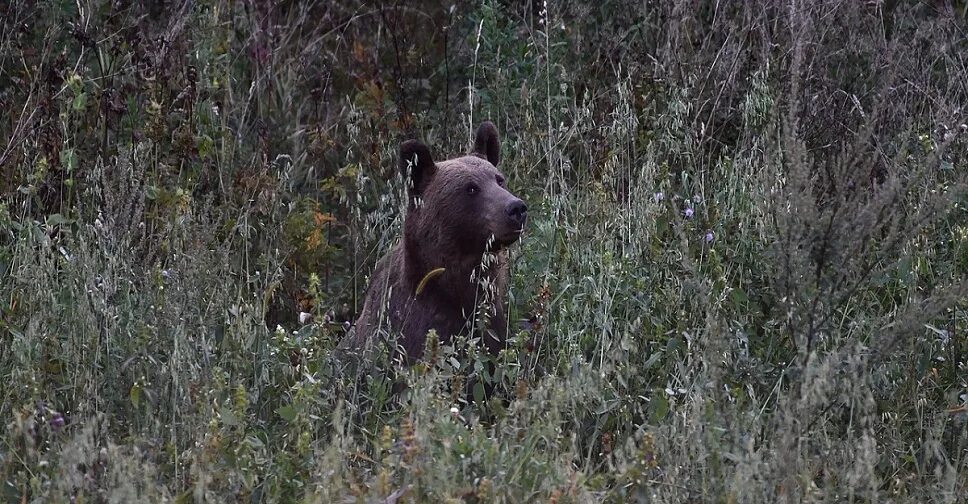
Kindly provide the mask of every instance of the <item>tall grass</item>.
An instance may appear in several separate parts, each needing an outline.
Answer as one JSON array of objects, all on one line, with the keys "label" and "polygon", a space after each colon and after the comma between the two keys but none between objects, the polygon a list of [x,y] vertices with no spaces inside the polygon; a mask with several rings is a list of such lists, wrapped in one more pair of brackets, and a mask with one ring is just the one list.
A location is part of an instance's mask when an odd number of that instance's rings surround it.
[{"label": "tall grass", "polygon": [[[968,40],[963,2],[564,2],[483,2],[475,5],[201,1],[135,5],[96,0],[76,3],[15,1],[0,7],[0,375],[0,496],[10,502],[144,501],[471,502],[964,502],[968,493],[968,216],[966,194]],[[486,117],[502,130],[503,171],[532,214],[527,235],[511,251],[511,348],[495,359],[494,374],[471,340],[431,349],[428,360],[407,368],[380,354],[364,374],[350,373],[336,346],[361,307],[367,274],[399,236],[405,190],[394,157],[401,138],[420,136],[443,158],[466,151],[472,125]],[[467,402],[465,384],[491,381],[496,393],[485,403]]]}]

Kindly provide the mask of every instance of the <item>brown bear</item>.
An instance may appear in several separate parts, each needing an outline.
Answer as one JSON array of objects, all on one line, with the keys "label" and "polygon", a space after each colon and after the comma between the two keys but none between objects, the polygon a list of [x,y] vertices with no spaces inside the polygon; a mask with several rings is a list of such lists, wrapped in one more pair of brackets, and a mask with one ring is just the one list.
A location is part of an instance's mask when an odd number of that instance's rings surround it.
[{"label": "brown bear", "polygon": [[[504,297],[508,278],[507,247],[521,237],[527,217],[527,205],[507,189],[505,176],[496,168],[501,158],[498,131],[491,122],[484,122],[478,128],[474,147],[470,155],[435,163],[428,146],[416,140],[405,141],[400,148],[400,167],[408,184],[408,208],[404,219],[402,239],[378,262],[370,279],[362,311],[355,325],[341,344],[342,349],[364,350],[380,339],[381,330],[398,335],[396,342],[410,362],[422,356],[428,331],[434,330],[444,344],[460,333],[481,335],[489,352],[495,355],[506,345],[507,324]],[[487,328],[472,326],[483,318],[488,321]],[[474,317],[482,306],[486,317]]]}]

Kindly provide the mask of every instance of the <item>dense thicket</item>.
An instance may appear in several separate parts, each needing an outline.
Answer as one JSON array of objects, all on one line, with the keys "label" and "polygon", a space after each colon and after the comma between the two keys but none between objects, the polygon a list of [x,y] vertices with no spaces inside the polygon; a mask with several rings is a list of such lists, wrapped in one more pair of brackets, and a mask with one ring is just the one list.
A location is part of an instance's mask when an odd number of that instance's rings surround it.
[{"label": "dense thicket", "polygon": [[[842,502],[847,501],[959,502],[968,494],[968,198],[968,30],[965,1],[511,2],[276,2],[213,0],[151,2],[14,0],[0,6],[0,497],[12,501],[466,501]],[[394,157],[401,138],[420,137],[445,157],[467,151],[474,124],[495,121],[503,135],[503,171],[531,209],[529,232],[512,252],[511,314],[514,346],[490,367],[472,340],[431,350],[429,361],[409,369],[379,359],[365,376],[348,375],[333,350],[359,309],[368,273],[398,235],[403,187]],[[467,404],[463,387],[472,381],[493,383],[498,396],[486,404]]]}]

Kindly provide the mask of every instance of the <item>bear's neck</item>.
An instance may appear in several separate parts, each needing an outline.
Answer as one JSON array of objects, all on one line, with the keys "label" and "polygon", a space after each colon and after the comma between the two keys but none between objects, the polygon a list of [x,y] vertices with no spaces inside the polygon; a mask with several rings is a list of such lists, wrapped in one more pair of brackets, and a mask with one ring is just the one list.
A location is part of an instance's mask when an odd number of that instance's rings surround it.
[{"label": "bear's neck", "polygon": [[[436,302],[464,311],[468,314],[472,314],[479,297],[479,282],[472,280],[472,275],[481,262],[484,254],[469,254],[439,246],[431,247],[428,251],[427,242],[418,236],[411,235],[403,240],[403,270],[408,292],[415,297],[422,281],[426,280],[419,294],[420,298],[434,298]],[[441,273],[434,275],[430,273],[441,268],[445,269]]]}]

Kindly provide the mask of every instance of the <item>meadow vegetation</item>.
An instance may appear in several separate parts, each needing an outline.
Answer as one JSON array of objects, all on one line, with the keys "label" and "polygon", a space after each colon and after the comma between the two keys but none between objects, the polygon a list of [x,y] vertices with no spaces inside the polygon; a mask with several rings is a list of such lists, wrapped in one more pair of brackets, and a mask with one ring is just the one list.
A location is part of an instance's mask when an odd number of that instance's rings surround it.
[{"label": "meadow vegetation", "polygon": [[[0,4],[0,496],[2,502],[966,502],[968,483],[968,27],[964,0],[776,1],[416,2],[199,0],[153,2],[13,0]],[[486,118],[498,125],[509,188],[529,204],[529,232],[511,250],[510,349],[493,360],[470,339],[431,348],[422,364],[405,368],[383,353],[363,375],[349,373],[335,348],[358,312],[373,263],[397,240],[405,201],[396,153],[402,138],[421,137],[442,159],[468,151],[475,125]],[[496,393],[485,403],[466,400],[465,384],[491,383]]]}]

